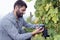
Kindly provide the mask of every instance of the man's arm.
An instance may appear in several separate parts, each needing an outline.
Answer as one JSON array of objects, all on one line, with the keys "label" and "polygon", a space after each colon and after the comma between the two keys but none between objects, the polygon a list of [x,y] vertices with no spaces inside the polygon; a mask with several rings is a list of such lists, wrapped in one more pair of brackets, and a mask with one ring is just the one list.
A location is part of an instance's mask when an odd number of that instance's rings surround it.
[{"label": "man's arm", "polygon": [[27,27],[28,28],[33,28],[36,29],[34,28],[39,27],[35,24],[31,24],[27,23],[23,18],[23,26]]},{"label": "man's arm", "polygon": [[10,38],[13,38],[15,40],[24,40],[29,38],[32,37],[32,33],[29,33],[19,34],[18,31],[14,25],[8,20],[6,20],[5,22],[4,20],[3,27],[5,30],[6,32],[7,30],[8,35],[12,37]]}]

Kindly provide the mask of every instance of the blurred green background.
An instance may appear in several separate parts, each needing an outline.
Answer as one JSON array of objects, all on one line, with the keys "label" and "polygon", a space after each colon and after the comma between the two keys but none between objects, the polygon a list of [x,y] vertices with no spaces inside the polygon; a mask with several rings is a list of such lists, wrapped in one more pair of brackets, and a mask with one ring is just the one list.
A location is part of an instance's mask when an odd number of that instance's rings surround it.
[{"label": "blurred green background", "polygon": [[[47,29],[48,29],[48,34],[49,32],[50,37],[47,37],[47,39],[43,39],[45,38],[41,36],[43,34],[38,34],[33,37],[32,36],[32,40],[60,40],[60,0],[36,0],[34,7],[36,10],[34,14],[35,14],[36,19],[33,21],[32,22],[32,18],[33,16],[31,12],[30,15],[27,19],[28,24],[29,23],[36,24],[40,24],[44,23]],[[32,29],[26,29],[28,28],[24,29],[28,32],[30,32],[34,30]],[[26,0],[27,2],[31,2],[33,0]]]}]

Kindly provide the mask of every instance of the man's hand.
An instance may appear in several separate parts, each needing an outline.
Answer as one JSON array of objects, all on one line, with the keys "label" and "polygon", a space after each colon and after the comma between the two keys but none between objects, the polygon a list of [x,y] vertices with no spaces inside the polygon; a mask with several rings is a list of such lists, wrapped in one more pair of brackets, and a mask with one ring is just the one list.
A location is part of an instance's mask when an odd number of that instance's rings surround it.
[{"label": "man's hand", "polygon": [[32,35],[34,35],[40,33],[44,31],[44,28],[40,28],[42,27],[38,28],[34,31],[33,30]]}]

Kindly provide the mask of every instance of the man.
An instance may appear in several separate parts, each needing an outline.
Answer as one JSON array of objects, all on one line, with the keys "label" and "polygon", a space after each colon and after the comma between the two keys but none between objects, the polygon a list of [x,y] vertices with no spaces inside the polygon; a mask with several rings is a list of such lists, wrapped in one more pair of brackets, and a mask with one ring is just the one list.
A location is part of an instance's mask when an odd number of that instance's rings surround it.
[{"label": "man", "polygon": [[[36,28],[36,26],[38,25],[30,24],[26,23],[24,19],[23,20],[23,15],[27,7],[26,3],[25,2],[21,0],[17,0],[14,5],[14,9],[13,12],[10,13],[3,18],[2,19],[0,22],[0,40],[30,40],[30,38],[36,34],[41,33],[44,29],[44,27],[41,31],[40,29],[42,28]],[[36,30],[32,32],[26,33],[25,32],[22,28],[22,26],[29,28],[35,28],[37,29]]]}]

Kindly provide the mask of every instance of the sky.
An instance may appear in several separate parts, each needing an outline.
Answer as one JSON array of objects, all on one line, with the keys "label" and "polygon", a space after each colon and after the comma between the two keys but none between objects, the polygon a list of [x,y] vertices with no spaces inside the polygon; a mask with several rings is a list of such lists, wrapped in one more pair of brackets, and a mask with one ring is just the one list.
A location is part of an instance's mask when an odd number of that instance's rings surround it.
[{"label": "sky", "polygon": [[[0,0],[0,18],[1,18],[8,14],[8,13],[13,11],[13,7],[15,2],[17,1],[15,0]],[[26,10],[25,15],[24,13],[24,18],[27,18],[29,15],[31,11],[33,15],[34,15],[35,10],[34,5],[36,0],[32,0],[31,2],[26,2],[26,0],[22,0],[25,1],[28,7]]]}]

